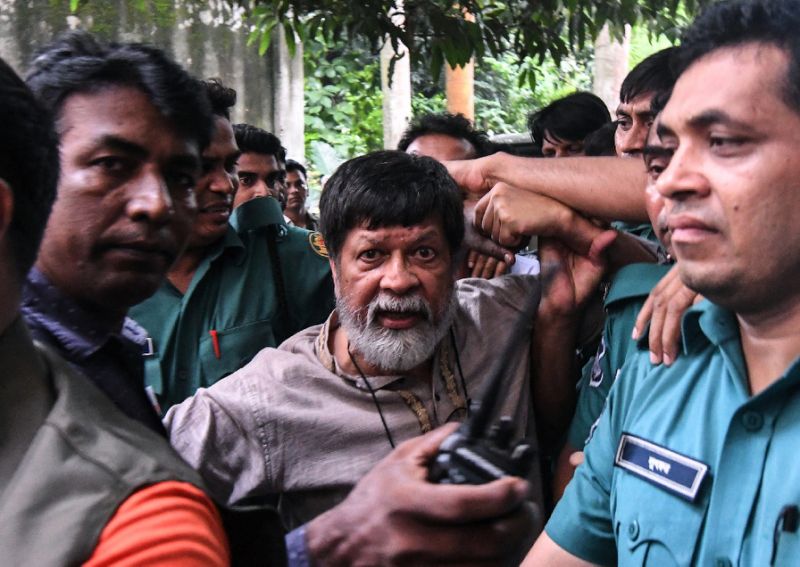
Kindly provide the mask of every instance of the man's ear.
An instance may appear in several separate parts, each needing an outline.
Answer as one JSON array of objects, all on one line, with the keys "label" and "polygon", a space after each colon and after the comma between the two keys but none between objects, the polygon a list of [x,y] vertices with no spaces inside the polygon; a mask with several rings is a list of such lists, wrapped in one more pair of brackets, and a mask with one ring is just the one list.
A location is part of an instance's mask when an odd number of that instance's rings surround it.
[{"label": "man's ear", "polygon": [[337,265],[335,260],[331,257],[329,257],[329,264],[331,271],[333,279],[335,295],[338,297],[338,278]]},{"label": "man's ear", "polygon": [[14,199],[12,190],[8,183],[4,179],[0,178],[0,240],[4,239],[12,222],[14,211]]}]

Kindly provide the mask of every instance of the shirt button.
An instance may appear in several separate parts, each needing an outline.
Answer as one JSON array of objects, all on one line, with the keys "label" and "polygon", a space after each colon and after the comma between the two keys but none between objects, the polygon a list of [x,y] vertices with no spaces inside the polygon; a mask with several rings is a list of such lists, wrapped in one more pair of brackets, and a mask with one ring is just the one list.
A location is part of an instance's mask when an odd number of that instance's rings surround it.
[{"label": "shirt button", "polygon": [[753,432],[757,431],[761,429],[763,425],[763,417],[760,413],[752,411],[748,411],[742,414],[742,422],[745,428],[749,431]]},{"label": "shirt button", "polygon": [[717,558],[715,561],[715,567],[732,567],[732,564],[729,558],[724,557],[722,558]]},{"label": "shirt button", "polygon": [[186,381],[188,377],[188,372],[184,370],[179,370],[177,373],[177,379],[181,381]]},{"label": "shirt button", "polygon": [[638,539],[640,531],[638,521],[634,520],[629,524],[628,529],[628,534],[631,541],[635,541]]}]

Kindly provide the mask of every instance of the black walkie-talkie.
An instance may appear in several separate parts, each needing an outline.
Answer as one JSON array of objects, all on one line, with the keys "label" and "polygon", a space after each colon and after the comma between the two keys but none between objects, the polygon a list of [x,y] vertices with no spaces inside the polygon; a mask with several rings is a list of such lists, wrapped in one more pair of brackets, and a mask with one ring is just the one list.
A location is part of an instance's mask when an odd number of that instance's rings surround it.
[{"label": "black walkie-talkie", "polygon": [[541,284],[539,290],[531,295],[514,325],[512,334],[502,353],[496,360],[480,401],[473,406],[474,413],[452,434],[443,441],[436,457],[429,467],[428,479],[432,482],[444,484],[484,484],[509,475],[528,479],[537,452],[528,440],[513,441],[514,425],[510,417],[501,417],[494,425],[488,427],[500,401],[500,393],[509,362],[515,350],[521,346],[523,339],[530,336],[524,329],[531,321],[538,307],[541,296]]}]

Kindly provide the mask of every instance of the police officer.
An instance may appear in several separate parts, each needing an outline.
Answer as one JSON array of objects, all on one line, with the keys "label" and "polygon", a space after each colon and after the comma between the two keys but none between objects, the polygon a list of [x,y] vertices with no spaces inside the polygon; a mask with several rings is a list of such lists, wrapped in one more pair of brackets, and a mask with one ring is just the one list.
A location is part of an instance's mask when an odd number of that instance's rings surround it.
[{"label": "police officer", "polygon": [[238,184],[237,161],[240,155],[229,116],[229,110],[236,100],[234,91],[215,81],[205,83],[216,118],[212,141],[202,154],[205,174],[196,186],[198,212],[186,250],[170,270],[168,278],[153,296],[133,308],[130,315],[149,332],[153,352],[146,360],[147,383],[155,390],[164,410],[190,396],[200,387],[209,386],[243,366],[261,349],[277,345],[299,330],[323,321],[333,308],[333,287],[325,246],[319,234],[286,225],[278,202],[272,198],[252,199],[231,210]]},{"label": "police officer", "polygon": [[623,367],[581,464],[546,529],[525,561],[529,565],[583,565],[587,562],[652,565],[786,565],[795,563],[800,546],[798,519],[800,473],[793,458],[800,433],[800,372],[798,326],[800,319],[800,292],[794,283],[800,275],[800,231],[791,228],[800,210],[797,194],[800,165],[789,158],[800,144],[800,113],[794,77],[800,51],[796,30],[800,22],[800,6],[792,1],[738,0],[712,4],[685,34],[678,57],[679,78],[657,129],[667,158],[655,186],[665,200],[665,216],[683,282],[710,299],[691,308],[682,320],[683,354],[670,366],[652,367],[647,350],[641,349]]}]

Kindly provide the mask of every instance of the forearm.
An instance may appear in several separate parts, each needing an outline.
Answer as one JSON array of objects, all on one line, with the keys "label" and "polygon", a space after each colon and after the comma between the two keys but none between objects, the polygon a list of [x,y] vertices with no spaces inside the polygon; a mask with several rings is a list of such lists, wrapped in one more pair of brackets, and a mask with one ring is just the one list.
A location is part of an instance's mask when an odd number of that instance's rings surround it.
[{"label": "forearm", "polygon": [[532,358],[532,397],[540,442],[545,450],[553,450],[561,440],[569,424],[573,414],[576,400],[576,387],[577,367],[575,357],[575,351],[578,329],[578,324],[574,317],[551,317],[538,319],[535,327],[531,350]]},{"label": "forearm", "polygon": [[639,222],[648,220],[645,208],[644,192],[646,173],[642,160],[607,157],[583,157],[552,159],[527,158],[500,153],[484,158],[483,171],[489,186],[503,182],[525,190],[548,196],[582,212],[587,216],[607,219]]}]

